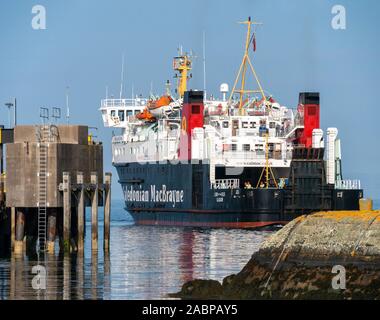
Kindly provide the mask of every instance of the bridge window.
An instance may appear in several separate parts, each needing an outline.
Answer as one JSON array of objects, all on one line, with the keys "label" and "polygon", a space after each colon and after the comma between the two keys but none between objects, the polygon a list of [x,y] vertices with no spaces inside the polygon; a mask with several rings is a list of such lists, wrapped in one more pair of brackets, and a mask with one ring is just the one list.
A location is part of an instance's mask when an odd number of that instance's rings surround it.
[{"label": "bridge window", "polygon": [[264,149],[263,145],[259,144],[256,144],[255,146],[255,150],[258,151],[263,151]]},{"label": "bridge window", "polygon": [[133,111],[131,110],[127,110],[127,115],[128,117],[133,115]]},{"label": "bridge window", "polygon": [[243,144],[243,150],[246,151],[250,151],[250,144]]},{"label": "bridge window", "polygon": [[229,125],[228,121],[224,121],[223,124],[223,128],[228,128],[229,126]]},{"label": "bridge window", "polygon": [[116,115],[116,111],[115,110],[111,110],[110,113],[111,117],[115,117]]},{"label": "bridge window", "polygon": [[118,112],[118,116],[120,121],[124,121],[125,120],[124,115],[125,115],[124,110],[119,110]]}]

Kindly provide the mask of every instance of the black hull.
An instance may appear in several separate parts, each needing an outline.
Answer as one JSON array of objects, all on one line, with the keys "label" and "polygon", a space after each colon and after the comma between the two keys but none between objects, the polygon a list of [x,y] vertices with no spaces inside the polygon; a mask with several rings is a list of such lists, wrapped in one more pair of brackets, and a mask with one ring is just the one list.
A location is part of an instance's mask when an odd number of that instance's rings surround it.
[{"label": "black hull", "polygon": [[[294,187],[285,189],[263,188],[244,189],[242,185],[235,189],[212,189],[209,180],[209,164],[168,164],[152,163],[146,164],[130,163],[116,166],[125,197],[126,210],[131,214],[137,224],[208,227],[251,228],[280,224],[284,224],[300,215],[320,210],[358,210],[358,201],[362,196],[362,190],[335,190],[329,186],[324,186],[320,192],[315,192],[312,185],[309,190],[298,190]],[[237,176],[226,176],[225,168],[219,167],[216,171],[216,179],[229,179],[240,178],[240,185],[249,180],[254,187],[263,168],[246,168]],[[277,177],[289,177],[289,168],[272,168]]]}]

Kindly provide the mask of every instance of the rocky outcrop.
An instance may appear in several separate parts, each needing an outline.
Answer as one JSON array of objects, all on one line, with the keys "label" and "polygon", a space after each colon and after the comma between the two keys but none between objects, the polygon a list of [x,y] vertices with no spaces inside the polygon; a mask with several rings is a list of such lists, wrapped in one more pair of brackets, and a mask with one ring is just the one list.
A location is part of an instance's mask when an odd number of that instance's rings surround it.
[{"label": "rocky outcrop", "polygon": [[190,284],[185,284],[178,296],[184,298],[205,298],[212,281],[212,287],[218,289],[212,291],[213,295],[208,298],[250,299],[380,299],[380,211],[344,211],[339,212],[323,212],[297,218],[266,240],[239,274],[229,276],[224,279],[222,284],[216,285],[214,280],[192,281],[197,283],[196,290],[188,290]]},{"label": "rocky outcrop", "polygon": [[221,297],[223,293],[223,289],[221,283],[215,280],[207,280],[195,279],[197,280],[190,281],[184,284],[180,292],[178,293],[168,295],[171,297],[177,298],[190,299],[194,297],[198,299],[217,299]]}]

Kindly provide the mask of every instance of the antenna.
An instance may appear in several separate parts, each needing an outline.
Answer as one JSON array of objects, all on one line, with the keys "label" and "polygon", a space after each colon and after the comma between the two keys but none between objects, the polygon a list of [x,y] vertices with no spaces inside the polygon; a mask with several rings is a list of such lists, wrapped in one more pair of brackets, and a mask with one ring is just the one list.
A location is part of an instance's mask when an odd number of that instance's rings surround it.
[{"label": "antenna", "polygon": [[69,124],[70,113],[69,104],[69,91],[70,87],[68,85],[66,88],[66,116],[67,124]]},{"label": "antenna", "polygon": [[132,94],[132,101],[134,98],[134,83],[132,83],[131,96]]},{"label": "antenna", "polygon": [[203,31],[203,79],[204,77],[203,82],[204,97],[206,98],[207,94],[206,96],[206,64],[205,47],[205,31]]},{"label": "antenna", "polygon": [[108,99],[108,85],[106,85],[106,99]]},{"label": "antenna", "polygon": [[124,80],[124,65],[125,55],[123,52],[122,58],[122,62],[121,75],[121,79],[120,94],[120,99],[122,99],[123,84]]}]

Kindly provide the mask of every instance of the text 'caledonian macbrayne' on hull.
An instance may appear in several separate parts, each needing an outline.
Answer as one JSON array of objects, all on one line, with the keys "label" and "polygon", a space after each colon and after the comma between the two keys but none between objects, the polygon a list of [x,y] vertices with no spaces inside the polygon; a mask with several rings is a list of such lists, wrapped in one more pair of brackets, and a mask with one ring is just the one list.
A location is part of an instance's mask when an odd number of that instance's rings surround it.
[{"label": "text 'caledonian macbrayne' on hull", "polygon": [[[182,52],[174,58],[173,67],[179,74],[176,96],[172,95],[168,81],[165,95],[145,99],[140,96],[129,99],[104,99],[100,108],[105,127],[121,128],[121,134],[112,138],[113,164],[117,170],[124,194],[127,210],[138,224],[225,227],[259,227],[285,223],[300,215],[322,210],[358,210],[363,193],[358,180],[342,180],[340,141],[337,137],[337,128],[328,128],[326,134],[326,146],[320,126],[320,112],[319,93],[300,93],[298,106],[294,110],[281,105],[271,96],[265,94],[253,68],[249,55],[251,42],[247,40],[243,60],[230,95],[227,100],[228,85],[223,83],[220,88],[223,97],[219,100],[205,96],[203,91],[187,91],[188,74],[192,65],[192,57]],[[247,68],[251,70],[257,83],[258,90],[246,90],[245,85]],[[253,22],[249,18],[246,22],[248,28],[247,39],[252,39],[250,26]]]}]

